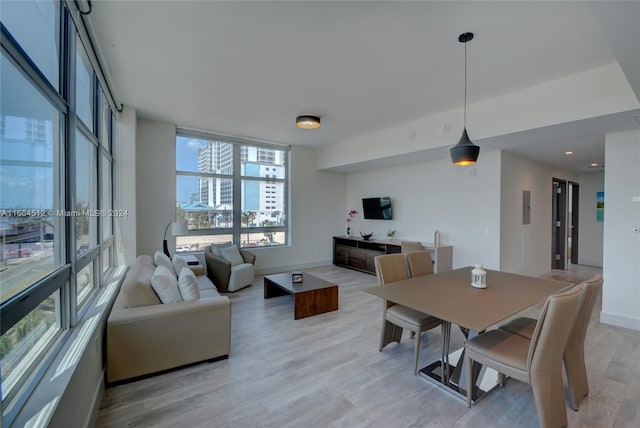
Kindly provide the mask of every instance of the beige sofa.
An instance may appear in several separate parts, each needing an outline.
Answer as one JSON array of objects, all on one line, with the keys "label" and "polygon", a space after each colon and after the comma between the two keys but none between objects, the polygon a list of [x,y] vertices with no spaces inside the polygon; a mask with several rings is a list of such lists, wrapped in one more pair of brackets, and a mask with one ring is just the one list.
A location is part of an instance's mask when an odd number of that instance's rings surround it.
[{"label": "beige sofa", "polygon": [[227,358],[230,352],[231,318],[231,306],[228,298],[220,295],[203,271],[196,273],[201,298],[197,300],[176,303],[162,304],[152,287],[150,281],[156,267],[151,256],[142,255],[137,258],[136,262],[127,273],[108,319],[106,347],[107,355],[107,381],[111,383],[146,375],[201,361]]}]

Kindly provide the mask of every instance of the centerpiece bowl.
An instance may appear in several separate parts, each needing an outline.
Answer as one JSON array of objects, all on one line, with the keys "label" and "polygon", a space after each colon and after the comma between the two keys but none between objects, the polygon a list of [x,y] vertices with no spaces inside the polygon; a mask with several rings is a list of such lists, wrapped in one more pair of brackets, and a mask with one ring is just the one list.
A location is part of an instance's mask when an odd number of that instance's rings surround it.
[{"label": "centerpiece bowl", "polygon": [[360,233],[361,237],[366,241],[370,240],[373,235],[373,232],[364,234],[361,231]]}]

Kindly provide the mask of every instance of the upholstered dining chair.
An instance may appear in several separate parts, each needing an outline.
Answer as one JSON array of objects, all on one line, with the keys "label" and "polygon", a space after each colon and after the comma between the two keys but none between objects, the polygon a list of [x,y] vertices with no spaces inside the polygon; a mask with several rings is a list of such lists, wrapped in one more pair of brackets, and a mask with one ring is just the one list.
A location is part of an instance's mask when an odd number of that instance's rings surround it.
[{"label": "upholstered dining chair", "polygon": [[410,278],[421,276],[429,275],[434,273],[434,269],[432,260],[431,256],[429,252],[425,250],[419,251],[412,251],[404,254],[405,259],[408,269],[408,273]]},{"label": "upholstered dining chair", "polygon": [[406,241],[402,240],[400,243],[401,247],[401,253],[407,253],[407,252],[423,250],[423,247],[421,243],[416,241]]},{"label": "upholstered dining chair", "polygon": [[[571,408],[577,411],[582,400],[589,392],[587,375],[584,354],[584,344],[590,318],[599,292],[603,284],[602,274],[597,274],[593,277],[582,283],[584,290],[584,295],[574,324],[571,330],[563,356],[564,364],[567,377]],[[530,339],[537,323],[536,319],[525,317],[519,317],[498,328],[502,330]]]},{"label": "upholstered dining chair", "polygon": [[[442,324],[442,320],[401,305],[385,300],[384,305],[383,319],[379,350],[381,351],[388,344],[392,342],[400,343],[402,335],[403,329],[408,329],[415,338],[414,353],[414,374],[417,374],[417,368],[420,346],[420,340],[421,332],[432,329]],[[408,275],[407,268],[403,254],[388,254],[384,255],[376,256],[374,260],[377,278],[380,285],[408,279]]]},{"label": "upholstered dining chair", "polygon": [[[562,379],[562,358],[569,334],[576,317],[583,294],[583,285],[581,284],[560,293],[555,294],[547,298],[541,313],[540,319],[535,328],[531,340],[499,329],[488,331],[465,342],[465,364],[467,368],[472,367],[472,361],[491,367],[499,372],[501,379],[506,375],[531,385],[540,425],[542,428],[567,426],[567,418]],[[468,371],[466,388],[468,406],[470,408],[473,390],[473,379]]]}]

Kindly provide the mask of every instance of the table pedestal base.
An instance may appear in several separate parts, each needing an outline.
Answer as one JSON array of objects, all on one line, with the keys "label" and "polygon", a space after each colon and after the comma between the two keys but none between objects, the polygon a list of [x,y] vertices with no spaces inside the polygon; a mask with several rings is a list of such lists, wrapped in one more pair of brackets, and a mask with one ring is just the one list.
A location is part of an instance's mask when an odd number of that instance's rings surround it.
[{"label": "table pedestal base", "polygon": [[[454,396],[466,402],[467,398],[466,394],[466,390],[458,381],[460,372],[455,365],[449,364],[449,372],[454,374],[448,379],[443,379],[442,361],[438,360],[419,370],[420,376],[449,392]],[[483,398],[498,385],[498,372],[492,369],[484,367],[479,367],[478,380],[474,386],[472,397],[472,404],[475,404]],[[459,357],[462,352],[462,348],[449,355],[450,362],[458,360],[460,365]]]}]

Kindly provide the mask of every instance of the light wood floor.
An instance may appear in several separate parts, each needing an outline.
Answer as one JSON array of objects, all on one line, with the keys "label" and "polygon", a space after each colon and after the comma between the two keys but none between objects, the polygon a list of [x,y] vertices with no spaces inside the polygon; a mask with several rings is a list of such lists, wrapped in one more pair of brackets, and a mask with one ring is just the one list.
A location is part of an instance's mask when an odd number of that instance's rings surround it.
[{"label": "light wood floor", "polygon": [[[333,266],[307,270],[315,275],[339,284],[340,309],[334,312],[294,321],[292,297],[288,296],[263,300],[262,278],[257,278],[252,286],[230,295],[232,303],[232,351],[229,360],[196,365],[132,383],[106,389],[96,426],[101,427],[350,427],[538,427],[538,422],[530,387],[512,379],[469,410],[462,401],[412,373],[413,343],[406,331],[400,344],[392,344],[379,353],[378,344],[381,322],[381,299],[360,291],[363,287],[375,285],[376,277]],[[600,324],[598,301],[587,336],[586,352],[591,394],[583,401],[579,412],[567,410],[570,427],[640,427],[640,332]],[[420,367],[437,358],[441,341],[439,328],[423,334],[423,345],[420,355]],[[578,280],[592,276],[594,269],[585,268],[572,272],[553,271],[548,276]],[[457,330],[452,330],[452,350],[462,345],[465,337]],[[536,316],[540,307],[527,310],[526,314]]]}]

